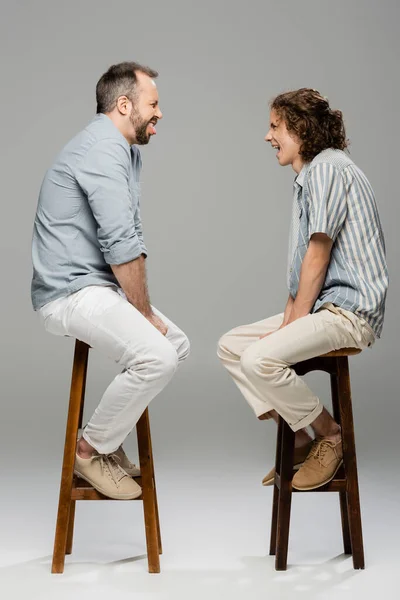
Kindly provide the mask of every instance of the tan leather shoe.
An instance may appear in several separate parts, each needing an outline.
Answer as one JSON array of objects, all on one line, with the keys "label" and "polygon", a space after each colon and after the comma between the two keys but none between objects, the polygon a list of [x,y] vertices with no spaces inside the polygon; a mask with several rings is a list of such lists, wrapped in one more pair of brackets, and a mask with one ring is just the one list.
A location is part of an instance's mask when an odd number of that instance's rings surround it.
[{"label": "tan leather shoe", "polygon": [[76,453],[75,462],[74,473],[92,485],[97,491],[110,498],[118,500],[126,500],[133,499],[141,495],[142,491],[140,486],[120,467],[117,459],[112,454],[106,455],[96,454],[87,459],[82,458]]},{"label": "tan leather shoe", "polygon": [[135,464],[131,463],[124,451],[122,445],[113,453],[117,457],[120,467],[131,477],[140,477],[140,470]]},{"label": "tan leather shoe", "polygon": [[[307,444],[303,446],[294,449],[294,464],[293,469],[299,469],[307,457],[313,445],[313,440]],[[266,475],[262,481],[262,486],[269,486],[274,484],[275,472],[275,467],[273,467],[270,472]]]},{"label": "tan leather shoe", "polygon": [[326,438],[317,438],[314,442],[312,449],[303,464],[294,476],[292,483],[293,488],[300,490],[311,490],[321,487],[330,481],[335,475],[342,463],[343,454],[342,443],[341,441],[335,443],[331,440]]}]

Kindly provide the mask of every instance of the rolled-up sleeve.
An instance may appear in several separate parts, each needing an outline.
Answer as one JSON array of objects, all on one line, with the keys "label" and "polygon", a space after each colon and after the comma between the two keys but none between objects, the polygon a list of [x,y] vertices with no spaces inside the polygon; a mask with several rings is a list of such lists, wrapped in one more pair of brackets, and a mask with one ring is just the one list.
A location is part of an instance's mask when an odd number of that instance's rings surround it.
[{"label": "rolled-up sleeve", "polygon": [[140,210],[140,203],[139,201],[134,216],[135,230],[136,232],[138,237],[141,248],[141,252],[147,257],[148,252],[144,242],[143,235],[143,231]]},{"label": "rolled-up sleeve", "polygon": [[97,225],[97,235],[100,247],[105,260],[108,264],[122,264],[138,258],[141,254],[143,245],[136,230],[129,183],[130,153],[118,139],[104,139],[94,144],[80,164],[77,170],[77,181],[87,196],[90,207]]},{"label": "rolled-up sleeve", "polygon": [[332,164],[326,163],[319,163],[310,170],[308,183],[309,197],[309,238],[315,233],[324,233],[334,241],[339,233],[345,221],[347,212],[347,194],[342,176]]}]

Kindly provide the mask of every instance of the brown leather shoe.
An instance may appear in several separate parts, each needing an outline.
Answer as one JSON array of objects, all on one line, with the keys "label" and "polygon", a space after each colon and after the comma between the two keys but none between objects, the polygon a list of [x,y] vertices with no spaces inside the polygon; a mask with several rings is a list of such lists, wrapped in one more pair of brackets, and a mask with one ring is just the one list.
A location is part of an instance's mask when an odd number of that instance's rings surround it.
[{"label": "brown leather shoe", "polygon": [[311,490],[321,487],[332,480],[342,463],[343,454],[342,441],[336,442],[326,438],[320,437],[315,440],[312,448],[308,456],[293,478],[292,484],[293,488],[300,490]]},{"label": "brown leather shoe", "polygon": [[[293,469],[299,469],[307,457],[313,445],[313,440],[307,444],[303,446],[294,449],[294,464]],[[275,467],[273,467],[269,473],[263,478],[262,483],[263,486],[269,486],[274,484],[275,472]]]}]

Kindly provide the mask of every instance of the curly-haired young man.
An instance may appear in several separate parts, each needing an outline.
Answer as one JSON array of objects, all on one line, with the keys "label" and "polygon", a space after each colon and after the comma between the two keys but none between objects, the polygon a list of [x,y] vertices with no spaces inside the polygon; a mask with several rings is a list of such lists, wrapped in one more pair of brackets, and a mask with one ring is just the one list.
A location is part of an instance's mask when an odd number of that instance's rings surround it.
[{"label": "curly-haired young man", "polygon": [[[293,488],[312,489],[320,487],[332,479],[342,463],[342,447],[340,427],[305,383],[291,367],[295,363],[344,347],[364,348],[372,345],[381,334],[388,281],[384,239],[373,191],[365,175],[344,152],[347,145],[342,113],[331,109],[327,100],[315,90],[304,88],[279,95],[271,102],[270,129],[265,139],[276,151],[280,166],[291,165],[296,173],[289,247],[287,280],[289,295],[284,312],[270,318],[231,330],[220,339],[218,349],[219,357],[259,419],[275,419],[282,416],[296,434],[294,463],[298,470],[293,479]],[[274,478],[274,468],[263,479],[263,485],[272,485]],[[309,425],[315,436],[314,440],[307,431]]]}]

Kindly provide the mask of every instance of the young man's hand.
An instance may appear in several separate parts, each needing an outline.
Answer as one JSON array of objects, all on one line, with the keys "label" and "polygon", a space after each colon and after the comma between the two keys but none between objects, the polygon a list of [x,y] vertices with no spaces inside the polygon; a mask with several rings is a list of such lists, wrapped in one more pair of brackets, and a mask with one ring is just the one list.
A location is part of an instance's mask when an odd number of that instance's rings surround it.
[{"label": "young man's hand", "polygon": [[277,329],[271,332],[269,332],[260,336],[259,339],[262,339],[272,334],[286,326],[286,323],[282,323],[282,325]]}]

